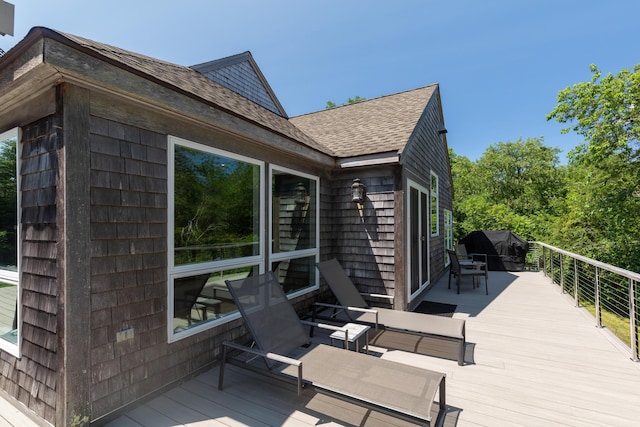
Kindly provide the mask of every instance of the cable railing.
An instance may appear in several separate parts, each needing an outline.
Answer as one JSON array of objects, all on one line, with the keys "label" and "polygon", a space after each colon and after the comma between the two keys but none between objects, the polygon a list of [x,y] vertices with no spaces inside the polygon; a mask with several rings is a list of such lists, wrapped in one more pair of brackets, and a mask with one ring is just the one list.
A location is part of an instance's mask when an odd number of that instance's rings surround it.
[{"label": "cable railing", "polygon": [[530,268],[536,268],[560,287],[561,291],[572,296],[577,307],[583,307],[593,315],[597,327],[606,327],[629,348],[632,360],[639,361],[640,298],[638,287],[640,274],[569,252],[541,242],[531,242],[527,263]]}]

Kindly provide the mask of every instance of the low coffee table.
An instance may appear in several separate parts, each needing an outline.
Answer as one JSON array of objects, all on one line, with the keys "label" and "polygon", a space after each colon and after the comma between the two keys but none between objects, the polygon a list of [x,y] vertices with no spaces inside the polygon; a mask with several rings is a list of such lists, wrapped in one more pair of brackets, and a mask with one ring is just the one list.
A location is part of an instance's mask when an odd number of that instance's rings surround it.
[{"label": "low coffee table", "polygon": [[[359,351],[359,341],[364,334],[365,338],[365,344],[364,348],[366,353],[368,354],[368,332],[370,327],[365,325],[350,323],[341,326],[347,330],[348,341],[345,348],[350,349],[350,343],[354,343],[355,346],[354,351]],[[330,335],[331,341],[331,345],[334,345],[334,339],[338,339],[344,342],[345,338],[345,333],[341,331],[335,331]]]}]

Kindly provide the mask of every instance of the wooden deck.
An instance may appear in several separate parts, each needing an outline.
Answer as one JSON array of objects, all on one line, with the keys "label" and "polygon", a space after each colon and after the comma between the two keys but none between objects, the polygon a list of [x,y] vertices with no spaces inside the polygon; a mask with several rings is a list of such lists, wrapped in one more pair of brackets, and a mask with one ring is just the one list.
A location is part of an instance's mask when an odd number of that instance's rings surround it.
[{"label": "wooden deck", "polygon": [[[460,295],[446,288],[446,277],[427,295],[427,300],[457,304],[456,317],[467,318],[467,365],[458,367],[457,362],[397,351],[382,352],[379,357],[447,373],[447,403],[449,408],[444,422],[446,426],[637,426],[640,418],[640,364],[630,360],[629,355],[605,329],[598,329],[588,313],[573,306],[573,302],[538,272],[513,273],[490,272],[488,297],[483,287],[473,290],[467,278]],[[225,377],[225,387],[222,392],[217,390],[218,369],[213,369],[132,410],[111,422],[109,427],[230,426],[256,426],[357,425],[370,426],[407,425],[397,420],[309,391],[301,398],[297,397],[294,388],[281,382],[231,366]]]}]

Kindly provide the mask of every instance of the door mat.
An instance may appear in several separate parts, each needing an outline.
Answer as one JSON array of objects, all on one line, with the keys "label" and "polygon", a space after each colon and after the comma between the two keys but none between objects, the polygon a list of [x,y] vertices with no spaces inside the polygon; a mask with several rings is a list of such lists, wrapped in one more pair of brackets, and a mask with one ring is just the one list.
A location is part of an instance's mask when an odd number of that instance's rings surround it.
[{"label": "door mat", "polygon": [[437,302],[427,301],[423,301],[415,308],[414,312],[451,317],[452,317],[458,305]]}]

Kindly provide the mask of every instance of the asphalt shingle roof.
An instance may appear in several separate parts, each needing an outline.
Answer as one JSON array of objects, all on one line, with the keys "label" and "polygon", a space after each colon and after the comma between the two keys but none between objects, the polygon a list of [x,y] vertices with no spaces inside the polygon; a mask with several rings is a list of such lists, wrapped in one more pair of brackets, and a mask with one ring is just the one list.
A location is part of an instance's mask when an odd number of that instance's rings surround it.
[{"label": "asphalt shingle roof", "polygon": [[58,35],[67,40],[125,67],[169,85],[190,96],[199,98],[233,114],[241,116],[248,120],[277,133],[326,154],[326,149],[292,124],[286,119],[247,99],[209,79],[189,67],[175,64],[157,59],[77,36],[48,29],[42,27],[40,30]]},{"label": "asphalt shingle roof", "polygon": [[437,88],[437,84],[365,101],[286,119],[211,80],[189,67],[171,63],[77,36],[37,26],[31,32],[39,32],[71,45],[122,68],[164,85],[254,123],[317,151],[341,158],[389,152],[402,153],[424,110]]},{"label": "asphalt shingle roof", "polygon": [[427,105],[437,88],[437,83],[428,86],[408,91],[304,115],[292,117],[290,121],[321,144],[329,149],[332,154],[338,157],[349,157],[370,154],[390,152],[402,152]]}]

